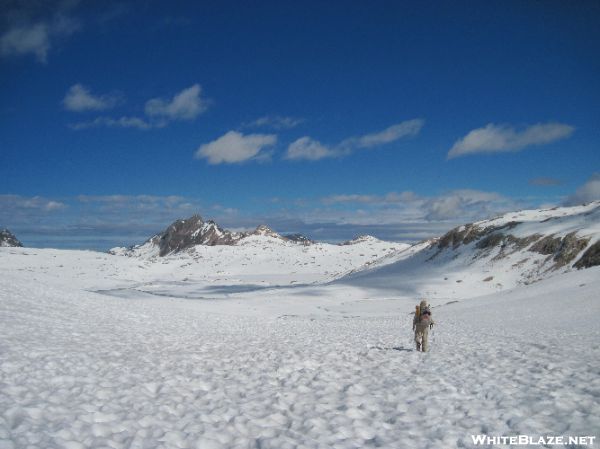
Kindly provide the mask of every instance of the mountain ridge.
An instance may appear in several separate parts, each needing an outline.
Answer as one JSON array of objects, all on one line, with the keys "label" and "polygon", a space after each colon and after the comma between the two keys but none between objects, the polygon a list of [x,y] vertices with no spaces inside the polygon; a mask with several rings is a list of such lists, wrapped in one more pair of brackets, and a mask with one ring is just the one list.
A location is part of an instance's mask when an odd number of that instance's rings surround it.
[{"label": "mountain ridge", "polygon": [[374,264],[366,269],[352,274],[338,282],[389,289],[411,291],[416,294],[430,297],[441,296],[455,296],[468,297],[486,292],[526,285],[566,272],[600,265],[600,200],[579,206],[526,210],[506,213],[497,217],[455,227],[440,237],[424,241],[395,256],[395,261],[386,260],[382,265]]},{"label": "mountain ridge", "polygon": [[[204,220],[200,215],[196,214],[188,218],[176,220],[161,232],[147,239],[143,244],[126,247],[116,247],[109,250],[109,254],[124,255],[136,255],[136,253],[154,253],[158,249],[157,255],[160,257],[185,251],[198,245],[209,246],[218,246],[222,245],[229,246],[240,244],[245,240],[252,237],[263,237],[299,245],[307,246],[318,243],[300,233],[281,235],[265,224],[258,225],[253,231],[235,232],[222,228],[213,220]],[[360,236],[352,240],[340,243],[339,245],[350,245],[370,241],[380,241],[374,237],[370,236]]]}]

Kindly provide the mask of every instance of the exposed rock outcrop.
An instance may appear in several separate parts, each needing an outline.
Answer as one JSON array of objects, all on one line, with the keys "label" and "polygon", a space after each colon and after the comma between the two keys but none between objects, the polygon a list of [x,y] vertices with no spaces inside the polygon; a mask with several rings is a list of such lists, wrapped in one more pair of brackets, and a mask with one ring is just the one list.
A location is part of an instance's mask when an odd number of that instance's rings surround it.
[{"label": "exposed rock outcrop", "polygon": [[21,242],[17,239],[15,235],[11,233],[8,229],[4,229],[0,230],[0,247],[21,247],[23,246]]},{"label": "exposed rock outcrop", "polygon": [[587,268],[600,265],[600,240],[592,245],[586,250],[582,256],[573,266],[578,269]]},{"label": "exposed rock outcrop", "polygon": [[536,242],[528,251],[537,252],[544,255],[552,255],[555,263],[551,268],[556,269],[571,263],[587,246],[589,242],[589,238],[578,238],[576,232],[571,232],[562,238],[551,235],[545,237]]},{"label": "exposed rock outcrop", "polygon": [[[430,249],[434,252],[427,260],[433,260],[447,250],[456,251],[474,242],[474,247],[480,251],[473,254],[472,260],[492,255],[492,262],[497,261],[517,252],[525,250],[548,257],[538,263],[539,270],[557,270],[573,263],[580,256],[580,260],[574,265],[576,269],[600,264],[600,249],[594,244],[581,256],[582,252],[587,248],[590,242],[590,235],[579,235],[577,231],[572,231],[564,235],[536,233],[528,235],[523,235],[522,221],[509,221],[502,223],[502,219],[494,219],[477,223],[468,224],[452,229],[435,242],[431,243]],[[541,219],[539,229],[543,229],[545,223],[553,222],[557,223],[565,217],[563,215]],[[599,208],[595,208],[583,216],[597,216]],[[528,229],[532,228],[529,221]]]},{"label": "exposed rock outcrop", "polygon": [[296,233],[294,234],[289,234],[282,236],[286,239],[293,242],[305,245],[310,245],[315,243],[315,242],[304,235],[302,234]]},{"label": "exposed rock outcrop", "polygon": [[159,255],[162,256],[174,252],[178,252],[196,245],[206,245],[210,246],[219,245],[228,245],[233,244],[239,239],[239,235],[222,229],[213,221],[204,222],[202,218],[197,214],[188,219],[175,221],[166,230],[150,239],[151,242],[159,246]]}]

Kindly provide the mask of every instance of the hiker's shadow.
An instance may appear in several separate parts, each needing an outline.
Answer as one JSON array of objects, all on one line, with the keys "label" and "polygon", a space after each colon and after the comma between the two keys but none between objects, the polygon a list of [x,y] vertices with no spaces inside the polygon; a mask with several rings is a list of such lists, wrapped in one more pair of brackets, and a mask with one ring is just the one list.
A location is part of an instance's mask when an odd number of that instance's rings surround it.
[{"label": "hiker's shadow", "polygon": [[415,351],[411,348],[406,348],[401,346],[397,346],[390,349],[403,352],[412,352]]},{"label": "hiker's shadow", "polygon": [[406,348],[401,346],[389,347],[374,346],[370,348],[372,349],[383,350],[392,350],[402,352],[413,352],[414,350],[410,348]]}]

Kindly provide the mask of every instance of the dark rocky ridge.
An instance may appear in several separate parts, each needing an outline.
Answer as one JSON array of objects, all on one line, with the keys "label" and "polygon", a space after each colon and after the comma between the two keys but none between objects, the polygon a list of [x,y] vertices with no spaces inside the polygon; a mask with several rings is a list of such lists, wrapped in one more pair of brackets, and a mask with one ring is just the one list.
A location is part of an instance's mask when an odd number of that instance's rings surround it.
[{"label": "dark rocky ridge", "polygon": [[11,233],[8,229],[2,229],[0,232],[0,247],[23,247],[22,243],[17,239],[15,235]]},{"label": "dark rocky ridge", "polygon": [[[551,235],[534,234],[524,237],[517,237],[507,232],[518,226],[520,222],[513,221],[501,226],[491,226],[483,227],[473,224],[469,224],[452,229],[438,240],[431,244],[431,249],[438,249],[429,259],[434,258],[444,250],[449,248],[456,250],[462,245],[467,245],[475,241],[475,247],[485,253],[499,247],[499,254],[493,259],[500,259],[511,253],[528,248],[528,251],[549,256],[547,260],[553,260],[548,270],[556,270],[573,262],[586,248],[591,240],[587,237],[578,237],[576,232],[572,232],[562,237]],[[600,265],[600,244],[597,242],[589,248],[573,266],[577,268],[586,268],[591,266]]]}]

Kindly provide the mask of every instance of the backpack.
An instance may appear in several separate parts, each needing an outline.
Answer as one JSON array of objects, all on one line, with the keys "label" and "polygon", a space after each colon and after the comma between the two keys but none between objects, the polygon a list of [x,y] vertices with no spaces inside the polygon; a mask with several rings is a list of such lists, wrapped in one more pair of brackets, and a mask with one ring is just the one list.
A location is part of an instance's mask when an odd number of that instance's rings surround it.
[{"label": "backpack", "polygon": [[425,314],[429,315],[429,318],[424,319],[429,320],[431,316],[431,313],[429,305],[422,307],[419,305],[417,305],[415,311],[415,316],[417,316],[418,317],[417,322],[421,322],[424,318],[423,318]]}]

